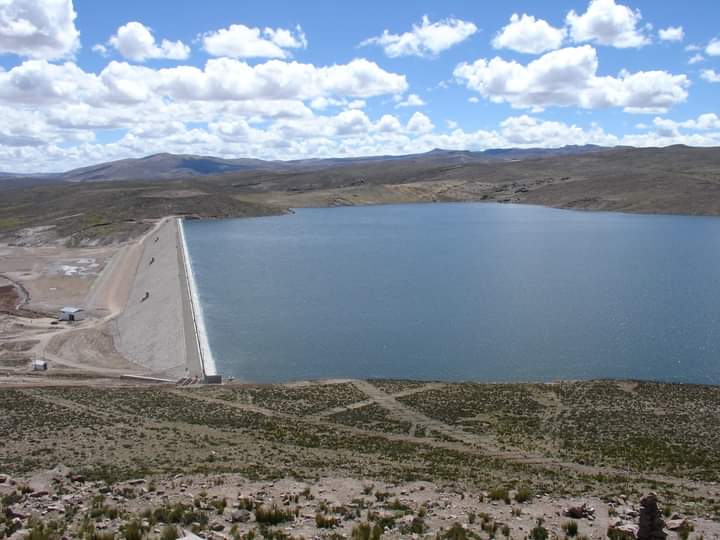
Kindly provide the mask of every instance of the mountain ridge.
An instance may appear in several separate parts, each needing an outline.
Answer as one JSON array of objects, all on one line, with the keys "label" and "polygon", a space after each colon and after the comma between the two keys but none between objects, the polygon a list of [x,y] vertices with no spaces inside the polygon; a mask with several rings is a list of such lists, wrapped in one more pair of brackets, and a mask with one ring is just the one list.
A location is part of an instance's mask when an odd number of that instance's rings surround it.
[{"label": "mountain ridge", "polygon": [[104,162],[56,173],[22,173],[0,172],[0,181],[7,180],[30,179],[39,181],[85,182],[127,180],[137,181],[171,179],[183,177],[210,177],[228,173],[249,171],[288,172],[299,170],[323,169],[367,163],[390,162],[396,163],[406,161],[411,162],[426,161],[431,165],[454,164],[462,165],[470,162],[487,163],[605,151],[613,148],[594,145],[570,145],[556,148],[519,148],[515,147],[487,149],[482,151],[436,149],[416,154],[300,159],[283,161],[248,158],[222,158],[208,155],[157,153],[138,158],[129,158]]}]

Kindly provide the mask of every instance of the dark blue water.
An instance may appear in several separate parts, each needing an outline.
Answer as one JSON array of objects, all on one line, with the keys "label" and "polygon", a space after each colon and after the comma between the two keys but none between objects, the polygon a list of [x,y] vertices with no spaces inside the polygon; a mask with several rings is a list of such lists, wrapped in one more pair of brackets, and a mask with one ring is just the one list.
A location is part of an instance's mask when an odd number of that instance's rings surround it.
[{"label": "dark blue water", "polygon": [[194,266],[210,340],[219,373],[250,381],[271,382],[311,378],[369,377],[494,381],[538,381],[591,378],[630,378],[720,384],[720,218],[649,216],[565,211],[522,205],[474,204],[436,204],[299,210],[290,216],[186,223],[186,236]]}]

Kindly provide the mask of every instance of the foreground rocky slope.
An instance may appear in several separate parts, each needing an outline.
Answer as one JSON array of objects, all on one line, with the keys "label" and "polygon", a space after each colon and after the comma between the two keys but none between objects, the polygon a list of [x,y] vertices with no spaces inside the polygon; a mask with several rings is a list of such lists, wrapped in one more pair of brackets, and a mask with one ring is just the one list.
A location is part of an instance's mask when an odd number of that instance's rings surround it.
[{"label": "foreground rocky slope", "polygon": [[361,540],[372,538],[534,538],[560,537],[571,538],[663,538],[672,530],[681,538],[694,536],[713,538],[720,534],[720,524],[701,518],[685,518],[666,506],[663,516],[654,493],[637,502],[622,496],[587,497],[582,500],[558,498],[524,489],[469,490],[460,484],[423,482],[391,483],[364,481],[351,478],[324,478],[317,480],[284,479],[276,481],[251,481],[236,475],[177,475],[167,478],[137,479],[111,484],[101,481],[89,481],[62,466],[21,480],[0,476],[3,511],[0,521],[0,538],[177,538],[181,536],[224,539],[276,538],[350,538]]},{"label": "foreground rocky slope", "polygon": [[[379,520],[385,535],[450,534],[447,538],[500,537],[506,524],[511,538],[530,537],[539,517],[549,532],[564,537],[562,508],[586,503],[596,511],[576,514],[580,535],[603,537],[611,526],[633,534],[642,497],[655,490],[664,519],[686,536],[715,538],[720,520],[720,439],[720,387],[606,381],[548,384],[454,384],[401,381],[336,381],[270,386],[226,385],[219,387],[131,386],[38,386],[39,379],[33,386],[0,389],[0,441],[0,470],[15,479],[4,483],[5,516],[17,511],[26,530],[33,511],[45,521],[60,520],[69,531],[82,526],[86,513],[98,531],[116,531],[135,521],[153,538],[161,535],[176,502],[183,502],[175,514],[176,524],[208,534],[213,524],[224,527],[213,534],[228,534],[236,519],[239,533],[269,537],[345,534],[367,522],[356,534],[371,535]],[[276,502],[284,520],[275,524],[257,518],[258,507],[271,508]],[[78,509],[58,512],[68,494]],[[428,529],[420,533],[412,530],[414,518],[421,518]],[[679,521],[686,517],[696,532]],[[455,521],[466,527],[452,532]]]}]

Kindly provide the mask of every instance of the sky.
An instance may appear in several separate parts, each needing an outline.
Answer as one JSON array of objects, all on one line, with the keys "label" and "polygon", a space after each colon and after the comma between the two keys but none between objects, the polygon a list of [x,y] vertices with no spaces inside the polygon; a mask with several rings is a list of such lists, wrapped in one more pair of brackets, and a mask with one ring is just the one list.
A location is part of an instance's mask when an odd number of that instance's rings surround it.
[{"label": "sky", "polygon": [[219,156],[229,158],[294,159],[420,153],[436,148],[470,150],[515,147],[556,147],[572,144],[663,146],[674,144],[720,146],[720,3],[716,0],[664,1],[636,0],[458,1],[353,1],[129,0],[0,0],[0,171],[25,172],[61,171],[101,162],[165,152]]}]

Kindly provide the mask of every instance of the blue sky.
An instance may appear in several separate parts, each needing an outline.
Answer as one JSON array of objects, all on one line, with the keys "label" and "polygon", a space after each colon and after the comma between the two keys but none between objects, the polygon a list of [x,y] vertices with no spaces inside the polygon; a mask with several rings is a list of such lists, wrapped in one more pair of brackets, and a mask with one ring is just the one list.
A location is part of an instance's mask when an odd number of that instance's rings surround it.
[{"label": "blue sky", "polygon": [[693,1],[686,10],[671,2],[607,0],[479,2],[293,2],[185,1],[10,0],[0,5],[0,112],[7,121],[0,128],[0,170],[57,170],[162,151],[276,159],[421,152],[437,147],[479,150],[494,147],[582,144],[661,146],[671,144],[720,145],[720,21],[720,4],[709,0]]}]

